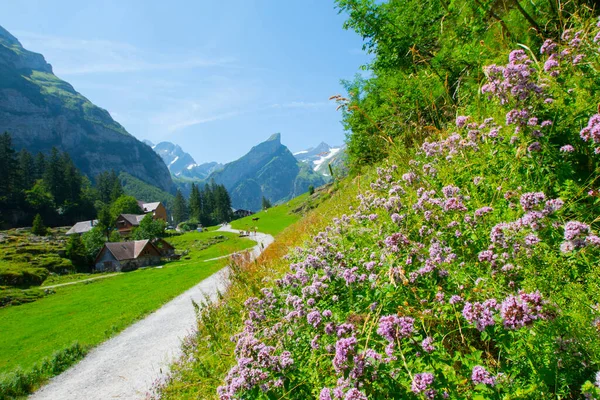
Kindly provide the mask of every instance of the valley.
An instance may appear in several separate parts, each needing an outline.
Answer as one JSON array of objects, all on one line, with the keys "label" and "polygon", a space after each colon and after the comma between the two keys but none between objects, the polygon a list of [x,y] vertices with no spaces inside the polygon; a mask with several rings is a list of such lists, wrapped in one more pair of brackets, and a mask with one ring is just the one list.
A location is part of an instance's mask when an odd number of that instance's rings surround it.
[{"label": "valley", "polygon": [[600,12],[597,1],[341,0],[306,2],[191,2],[157,5],[140,1],[98,4],[61,0],[26,8],[9,2],[2,7],[9,17],[0,33],[0,400],[159,399],[273,400],[600,399],[600,73]]}]

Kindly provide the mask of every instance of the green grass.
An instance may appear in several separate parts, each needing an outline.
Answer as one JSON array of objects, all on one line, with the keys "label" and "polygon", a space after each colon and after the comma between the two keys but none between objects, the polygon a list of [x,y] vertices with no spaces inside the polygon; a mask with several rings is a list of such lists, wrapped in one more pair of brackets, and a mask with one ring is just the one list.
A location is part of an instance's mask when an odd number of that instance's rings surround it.
[{"label": "green grass", "polygon": [[[261,211],[251,216],[236,220],[231,223],[232,228],[243,230],[253,230],[256,226],[257,232],[267,233],[275,236],[292,224],[301,218],[301,214],[291,212],[302,206],[308,199],[308,194],[304,194],[287,202],[269,209]],[[260,218],[256,221],[253,221],[252,218]]]},{"label": "green grass", "polygon": [[[189,232],[183,235],[177,236],[167,239],[170,243],[178,249],[189,249],[190,253],[177,262],[181,263],[190,263],[203,261],[227,255],[242,250],[253,247],[257,243],[247,238],[240,238],[235,234],[211,230],[202,232]],[[206,247],[212,243],[217,243],[219,244]],[[235,240],[230,239],[235,238]]]},{"label": "green grass", "polygon": [[32,303],[0,309],[0,373],[10,372],[19,367],[28,370],[41,359],[52,356],[55,351],[69,346],[76,341],[86,348],[97,345],[131,324],[218,270],[228,263],[226,259],[203,263],[201,260],[219,256],[253,246],[254,242],[229,233],[217,232],[198,233],[194,232],[168,239],[181,250],[186,245],[212,241],[215,236],[224,235],[226,240],[203,250],[190,249],[190,260],[183,259],[170,263],[159,269],[153,268],[139,270],[92,282],[56,288],[56,293]]}]

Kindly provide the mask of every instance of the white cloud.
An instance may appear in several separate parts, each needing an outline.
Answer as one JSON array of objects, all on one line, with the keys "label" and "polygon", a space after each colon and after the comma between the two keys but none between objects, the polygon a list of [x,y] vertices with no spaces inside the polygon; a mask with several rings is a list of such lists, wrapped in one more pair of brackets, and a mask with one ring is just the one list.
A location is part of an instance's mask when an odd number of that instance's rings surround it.
[{"label": "white cloud", "polygon": [[33,51],[41,52],[54,67],[57,75],[66,76],[105,73],[122,73],[148,71],[158,71],[190,69],[212,67],[224,67],[237,68],[235,57],[216,57],[199,54],[159,54],[147,52],[127,43],[103,40],[90,40],[56,36],[42,35],[30,32],[16,31],[15,33],[25,47]]}]

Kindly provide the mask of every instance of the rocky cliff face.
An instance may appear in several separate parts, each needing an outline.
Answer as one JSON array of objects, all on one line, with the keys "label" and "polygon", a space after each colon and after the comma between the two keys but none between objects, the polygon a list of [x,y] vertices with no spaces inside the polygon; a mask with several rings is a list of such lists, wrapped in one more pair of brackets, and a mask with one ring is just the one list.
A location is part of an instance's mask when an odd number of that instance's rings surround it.
[{"label": "rocky cliff face", "polygon": [[78,92],[69,84],[53,74],[51,65],[47,63],[42,55],[25,50],[16,38],[0,26],[0,132],[8,131],[12,136],[16,149],[25,148],[32,152],[47,152],[54,146],[69,153],[76,165],[88,176],[93,177],[105,170],[122,171],[169,192],[173,185],[169,171],[159,156],[148,146],[129,134],[120,124],[113,120],[107,111],[96,106]]},{"label": "rocky cliff face", "polygon": [[325,183],[324,178],[313,171],[305,164],[298,162],[286,146],[282,145],[280,139],[280,134],[274,134],[266,141],[254,147],[243,157],[233,162],[226,164],[222,169],[211,174],[208,179],[214,179],[217,183],[224,184],[231,196],[233,207],[254,210],[260,210],[261,202],[263,196],[274,203],[287,200],[306,192],[310,185],[317,187]]}]

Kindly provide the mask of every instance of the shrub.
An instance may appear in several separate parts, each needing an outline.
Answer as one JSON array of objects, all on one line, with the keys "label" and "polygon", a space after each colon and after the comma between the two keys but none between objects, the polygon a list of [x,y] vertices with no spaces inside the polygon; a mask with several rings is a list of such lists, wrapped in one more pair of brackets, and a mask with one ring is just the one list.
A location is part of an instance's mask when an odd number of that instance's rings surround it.
[{"label": "shrub", "polygon": [[45,236],[47,233],[47,228],[44,226],[42,218],[40,214],[36,214],[36,215],[33,221],[32,232],[34,234],[40,236]]},{"label": "shrub", "polygon": [[195,221],[194,219],[182,222],[177,225],[178,230],[186,232],[189,231],[195,230],[199,227],[199,223],[196,219]]}]

